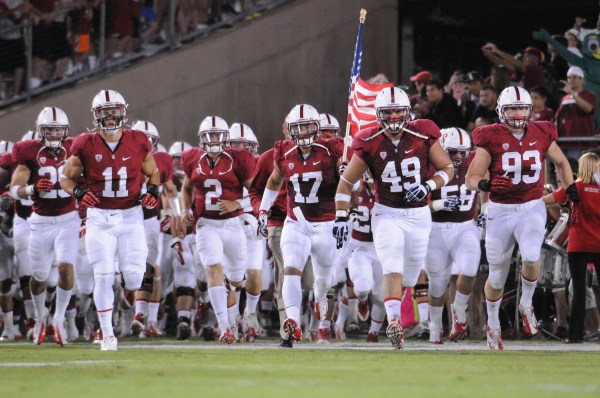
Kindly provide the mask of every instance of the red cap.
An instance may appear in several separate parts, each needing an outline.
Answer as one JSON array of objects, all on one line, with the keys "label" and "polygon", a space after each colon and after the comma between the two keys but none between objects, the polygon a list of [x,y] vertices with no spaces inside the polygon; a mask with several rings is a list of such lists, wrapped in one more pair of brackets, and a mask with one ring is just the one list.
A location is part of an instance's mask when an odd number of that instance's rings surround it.
[{"label": "red cap", "polygon": [[419,81],[423,83],[427,83],[433,79],[433,78],[432,74],[428,71],[425,70],[418,73],[411,77],[410,76],[410,81]]}]

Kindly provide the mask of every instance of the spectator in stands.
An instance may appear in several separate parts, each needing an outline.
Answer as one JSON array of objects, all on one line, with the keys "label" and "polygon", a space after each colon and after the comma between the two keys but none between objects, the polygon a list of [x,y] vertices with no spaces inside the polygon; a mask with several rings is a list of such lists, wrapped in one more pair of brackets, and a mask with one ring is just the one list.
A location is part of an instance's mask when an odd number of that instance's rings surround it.
[{"label": "spectator in stands", "polygon": [[[584,73],[582,69],[576,66],[571,66],[567,73],[567,81],[565,82],[563,90],[566,94],[560,101],[560,104],[555,117],[557,125],[558,133],[559,137],[588,137],[593,135],[595,118],[594,111],[596,104],[596,96],[591,92],[583,89],[584,83]],[[593,143],[565,143],[562,147],[567,148],[563,151],[566,156],[577,160],[581,155],[584,149],[594,147]]]},{"label": "spectator in stands", "polygon": [[[570,216],[570,225],[567,250],[569,268],[573,283],[573,294],[569,324],[569,337],[566,343],[583,343],[584,324],[586,312],[586,276],[589,263],[593,264],[597,275],[600,275],[600,230],[598,226],[600,222],[600,158],[593,152],[583,154],[579,159],[578,177],[575,183],[579,198],[578,202],[573,204]],[[548,205],[556,203],[560,204],[567,201],[566,191],[564,187],[543,198],[544,202]]]},{"label": "spectator in stands", "polygon": [[554,121],[554,110],[546,105],[549,95],[547,90],[543,87],[535,86],[530,92],[533,104],[532,108],[531,121]]},{"label": "spectator in stands", "polygon": [[450,94],[444,92],[444,87],[442,82],[436,79],[434,79],[427,83],[426,92],[430,107],[430,112],[427,118],[433,120],[440,128],[455,127],[465,128],[465,123],[460,110],[456,102]]},{"label": "spectator in stands", "polygon": [[462,119],[465,120],[469,120],[476,106],[476,105],[470,98],[470,94],[467,90],[467,85],[465,81],[465,76],[463,72],[457,69],[452,75],[446,88],[446,92],[450,93],[458,106],[460,110]]},{"label": "spectator in stands", "polygon": [[567,49],[579,57],[583,57],[580,48],[579,31],[573,28],[571,28],[565,32],[564,36],[566,40],[567,44]]},{"label": "spectator in stands", "polygon": [[484,124],[500,123],[496,109],[498,94],[497,89],[489,83],[482,86],[480,93],[480,104],[475,109],[471,116],[467,125],[467,129],[470,133],[476,127],[475,123],[478,118],[483,118],[486,123]]},{"label": "spectator in stands", "polygon": [[511,72],[517,73],[517,79],[520,80],[520,85],[529,91],[532,87],[544,85],[544,72],[540,65],[542,61],[543,56],[541,51],[534,47],[528,47],[523,51],[522,62],[511,55],[497,48],[496,44],[488,43],[482,47],[483,54],[495,65],[503,65]]},{"label": "spectator in stands", "polygon": [[73,62],[74,66],[74,72],[80,72],[84,70],[84,63],[87,59],[89,70],[93,70],[96,66],[96,56],[94,50],[92,36],[92,25],[94,12],[94,8],[100,4],[100,0],[83,0],[80,4],[80,8],[73,9],[69,14],[71,21],[71,41],[73,46],[74,52]]},{"label": "spectator in stands", "polygon": [[107,59],[119,58],[124,55],[129,54],[133,51],[134,18],[139,18],[141,10],[141,6],[138,1],[120,0],[109,0],[107,3],[107,30],[108,38],[106,45]]},{"label": "spectator in stands", "polygon": [[426,86],[433,78],[432,73],[426,70],[423,70],[410,77],[410,81],[414,84],[416,90],[416,94],[410,97],[410,102],[413,107],[420,101],[427,100],[426,91]]},{"label": "spectator in stands", "polygon": [[[0,92],[0,100],[7,98],[9,92],[13,95],[17,95],[20,93],[25,71],[25,44],[20,24],[24,21],[24,13],[30,8],[29,3],[22,0],[0,0],[0,61],[0,87],[4,88],[7,92]],[[10,90],[2,84],[3,74],[11,74],[13,79],[12,86]]]},{"label": "spectator in stands", "polygon": [[[548,63],[553,66],[556,78],[558,80],[562,79],[562,77],[566,75],[569,65],[563,57],[559,56],[556,50],[552,44],[548,43],[547,46],[547,50],[549,54],[549,59]],[[567,43],[566,39],[562,36],[558,35],[554,35],[553,38],[557,41],[562,44],[566,47]],[[551,93],[554,95],[557,93]]]},{"label": "spectator in stands", "polygon": [[511,80],[510,77],[510,73],[507,68],[501,65],[494,65],[491,69],[490,81],[489,82],[496,90],[498,94],[503,90],[510,85]]},{"label": "spectator in stands", "polygon": [[464,80],[467,86],[468,94],[470,93],[469,98],[475,105],[475,106],[479,105],[479,94],[481,89],[482,83],[481,75],[476,71],[470,71],[465,75]]}]

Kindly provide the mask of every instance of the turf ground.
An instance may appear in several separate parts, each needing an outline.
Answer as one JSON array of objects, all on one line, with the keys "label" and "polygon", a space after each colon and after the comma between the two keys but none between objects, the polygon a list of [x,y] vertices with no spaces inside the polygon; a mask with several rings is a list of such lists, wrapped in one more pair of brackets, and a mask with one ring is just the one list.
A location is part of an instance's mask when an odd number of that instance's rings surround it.
[{"label": "turf ground", "polygon": [[137,340],[133,341],[119,341],[119,352],[100,352],[98,347],[87,343],[74,343],[63,348],[47,343],[40,347],[27,343],[0,343],[0,397],[80,397],[84,398],[159,397],[171,398],[198,397],[341,397],[345,398],[395,396],[448,398],[453,397],[529,397],[600,397],[600,343],[588,343],[576,346],[549,342],[521,342],[505,341],[505,352],[487,352],[484,342],[468,342],[438,346],[410,341],[404,351],[392,350],[385,341],[375,345],[352,340],[323,347],[310,343],[297,344],[294,349],[279,349],[275,340],[225,347],[216,343]]}]

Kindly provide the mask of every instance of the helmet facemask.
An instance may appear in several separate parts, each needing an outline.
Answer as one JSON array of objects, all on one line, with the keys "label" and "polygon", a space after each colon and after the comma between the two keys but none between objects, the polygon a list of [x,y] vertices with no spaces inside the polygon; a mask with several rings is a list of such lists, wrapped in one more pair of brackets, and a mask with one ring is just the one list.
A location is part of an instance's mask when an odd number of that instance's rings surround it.
[{"label": "helmet facemask", "polygon": [[407,127],[410,121],[410,112],[408,107],[391,107],[387,108],[381,107],[383,108],[377,108],[377,120],[381,126],[385,128],[388,132],[394,135],[400,133],[402,129]]},{"label": "helmet facemask", "polygon": [[468,158],[470,154],[470,150],[463,148],[447,148],[446,151],[451,160],[453,167],[457,170],[461,168],[465,165]]},{"label": "helmet facemask", "polygon": [[522,129],[526,128],[529,122],[531,115],[532,105],[506,105],[501,108],[500,117],[501,122],[506,125],[514,129]]},{"label": "helmet facemask", "polygon": [[312,145],[318,137],[319,133],[319,124],[314,121],[306,121],[304,122],[290,123],[288,127],[290,136],[292,140],[294,140],[299,147],[308,147]]},{"label": "helmet facemask", "polygon": [[41,138],[43,145],[50,149],[58,149],[62,147],[63,143],[68,136],[68,132],[69,126],[63,125],[40,125],[37,129],[38,134]]},{"label": "helmet facemask", "polygon": [[222,153],[225,149],[229,134],[228,130],[208,130],[200,132],[200,144],[205,152],[210,153],[217,154]]},{"label": "helmet facemask", "polygon": [[[126,113],[126,109],[125,105],[119,104],[109,104],[111,105],[102,106],[95,108],[93,111],[95,121],[94,124],[109,135],[113,135],[117,133],[118,130],[124,126],[128,119]],[[114,124],[110,122],[114,120]]]},{"label": "helmet facemask", "polygon": [[257,154],[257,151],[258,143],[255,142],[250,140],[238,139],[230,139],[228,142],[228,147],[233,148],[245,149],[253,154]]}]

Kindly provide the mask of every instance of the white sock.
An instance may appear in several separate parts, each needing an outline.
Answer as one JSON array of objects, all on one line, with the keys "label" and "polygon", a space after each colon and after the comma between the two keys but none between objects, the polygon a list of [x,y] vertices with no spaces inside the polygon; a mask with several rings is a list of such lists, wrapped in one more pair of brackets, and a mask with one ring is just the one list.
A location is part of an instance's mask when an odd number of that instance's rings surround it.
[{"label": "white sock", "polygon": [[245,312],[248,313],[256,313],[257,311],[257,306],[260,299],[260,294],[258,295],[253,295],[247,292],[246,293],[246,307]]},{"label": "white sock", "polygon": [[520,300],[520,304],[526,307],[532,306],[532,298],[535,292],[537,285],[537,279],[532,281],[527,279],[521,275],[522,291]]},{"label": "white sock", "polygon": [[149,301],[148,304],[148,322],[156,323],[160,304],[160,301]]},{"label": "white sock", "polygon": [[230,307],[227,308],[227,310],[229,325],[231,326],[235,325],[236,319],[236,317],[239,313],[239,309],[235,304]]},{"label": "white sock", "polygon": [[443,329],[442,318],[443,310],[444,306],[435,307],[437,306],[429,306],[428,313],[430,322],[429,325],[430,329],[434,329],[441,330]]},{"label": "white sock", "polygon": [[329,329],[331,326],[331,321],[329,320],[320,320],[319,323],[319,329]]},{"label": "white sock", "polygon": [[199,297],[202,302],[209,302],[209,296],[207,291],[200,291],[199,293]]},{"label": "white sock", "polygon": [[191,311],[187,311],[181,310],[182,311],[178,311],[178,317],[181,318],[186,318],[191,319]]},{"label": "white sock", "polygon": [[114,276],[113,272],[108,274],[94,274],[95,286],[93,296],[100,324],[104,337],[114,336],[112,321],[114,297],[113,285],[114,281]]},{"label": "white sock", "polygon": [[421,324],[426,323],[429,317],[429,305],[427,302],[423,302],[418,304],[419,321]]},{"label": "white sock", "polygon": [[3,311],[4,325],[4,329],[7,330],[12,330],[14,324],[13,311],[11,310],[12,311],[4,312]]},{"label": "white sock", "polygon": [[466,309],[468,300],[470,296],[470,294],[463,294],[457,290],[456,292],[455,299],[453,305],[455,307],[457,307],[461,309]]},{"label": "white sock", "polygon": [[284,275],[282,294],[285,305],[287,317],[299,322],[302,299],[301,280],[301,276],[295,275]]},{"label": "white sock", "polygon": [[101,311],[97,311],[101,329],[103,333],[103,338],[114,336],[113,323],[112,324],[113,309],[111,308]]},{"label": "white sock", "polygon": [[37,320],[41,320],[41,316],[43,315],[45,307],[46,296],[46,292],[45,291],[38,295],[32,294],[33,303],[35,311],[35,319]]},{"label": "white sock", "polygon": [[135,314],[141,313],[142,315],[146,316],[148,308],[148,301],[144,299],[136,299],[135,304]]},{"label": "white sock", "polygon": [[349,298],[348,301],[348,314],[349,322],[352,323],[358,323],[358,298]]},{"label": "white sock", "polygon": [[54,319],[58,321],[64,321],[65,317],[66,309],[69,303],[71,296],[72,290],[65,290],[59,287],[57,287],[56,301]]},{"label": "white sock", "polygon": [[76,308],[73,308],[66,311],[66,318],[67,320],[74,319],[76,316],[77,312]]},{"label": "white sock", "polygon": [[389,297],[384,300],[384,304],[387,316],[389,321],[396,319],[400,322],[401,316],[401,299],[393,297]]},{"label": "white sock", "polygon": [[23,301],[24,306],[25,310],[25,314],[28,320],[29,319],[33,319],[35,313],[35,309],[34,304],[32,299],[28,299]]},{"label": "white sock", "polygon": [[497,301],[491,301],[486,298],[486,303],[488,319],[487,323],[490,328],[495,329],[500,328],[499,313],[502,300],[501,296]]},{"label": "white sock", "polygon": [[229,328],[229,324],[227,310],[227,289],[223,286],[216,286],[208,288],[208,294],[218,321],[220,330],[224,331]]},{"label": "white sock", "polygon": [[346,322],[347,317],[348,319],[348,314],[349,310],[348,305],[345,303],[340,299],[338,302],[338,314],[336,322],[336,326],[339,328],[343,328]]},{"label": "white sock", "polygon": [[371,310],[371,323],[369,331],[372,332],[379,332],[386,315],[385,308],[382,302],[374,300]]}]

